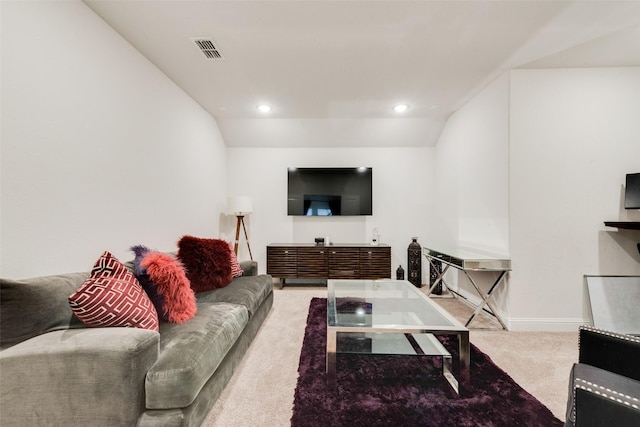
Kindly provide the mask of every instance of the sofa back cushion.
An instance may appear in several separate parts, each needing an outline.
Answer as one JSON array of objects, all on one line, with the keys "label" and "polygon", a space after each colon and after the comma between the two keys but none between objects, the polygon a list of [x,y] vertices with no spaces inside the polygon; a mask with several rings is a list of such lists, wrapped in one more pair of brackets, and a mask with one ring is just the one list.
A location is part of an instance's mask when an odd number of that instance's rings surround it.
[{"label": "sofa back cushion", "polygon": [[68,298],[88,277],[89,273],[71,273],[69,274],[46,276],[20,280],[0,279],[0,348],[5,348],[46,332],[63,329],[85,327],[73,314],[68,303]]}]

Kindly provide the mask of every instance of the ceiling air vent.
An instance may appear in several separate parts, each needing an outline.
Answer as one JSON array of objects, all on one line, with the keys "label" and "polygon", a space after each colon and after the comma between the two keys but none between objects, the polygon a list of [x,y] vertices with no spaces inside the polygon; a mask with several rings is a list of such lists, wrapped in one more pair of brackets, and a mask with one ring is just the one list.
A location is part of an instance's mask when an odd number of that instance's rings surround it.
[{"label": "ceiling air vent", "polygon": [[217,48],[212,39],[208,38],[191,38],[197,46],[202,52],[207,59],[224,59],[218,48]]}]

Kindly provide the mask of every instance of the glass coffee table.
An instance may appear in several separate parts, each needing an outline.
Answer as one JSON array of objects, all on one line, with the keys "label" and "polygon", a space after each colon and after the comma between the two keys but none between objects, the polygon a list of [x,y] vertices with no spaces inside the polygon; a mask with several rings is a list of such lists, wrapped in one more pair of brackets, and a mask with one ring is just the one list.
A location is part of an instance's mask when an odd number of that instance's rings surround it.
[{"label": "glass coffee table", "polygon": [[[335,387],[336,377],[336,353],[350,353],[392,355],[426,355],[442,357],[443,375],[456,392],[460,393],[458,379],[469,380],[470,358],[469,330],[407,280],[328,280],[326,368],[328,384]],[[456,379],[452,369],[452,357],[433,334],[443,335],[448,334],[457,335],[459,348],[459,368]]]}]

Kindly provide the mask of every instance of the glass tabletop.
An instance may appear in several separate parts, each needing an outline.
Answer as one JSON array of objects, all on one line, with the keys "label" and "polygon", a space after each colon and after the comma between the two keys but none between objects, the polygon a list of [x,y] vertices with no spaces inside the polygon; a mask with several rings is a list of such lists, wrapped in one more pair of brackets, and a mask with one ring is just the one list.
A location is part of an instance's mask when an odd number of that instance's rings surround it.
[{"label": "glass tabletop", "polygon": [[393,280],[329,280],[327,304],[328,312],[327,321],[329,327],[352,328],[367,328],[385,330],[393,329],[404,330],[420,330],[424,329],[445,331],[449,330],[454,331],[467,330],[464,326],[412,284],[407,281]]},{"label": "glass tabletop", "polygon": [[503,255],[487,252],[462,248],[452,248],[436,250],[427,247],[423,247],[422,252],[431,262],[431,258],[453,266],[462,270],[489,271],[511,271],[511,261],[507,255]]},{"label": "glass tabletop", "polygon": [[509,259],[509,256],[504,254],[500,254],[493,252],[483,251],[476,249],[470,249],[462,247],[455,247],[441,248],[437,250],[423,246],[423,252],[430,254],[443,254],[460,259],[473,260],[505,260]]}]

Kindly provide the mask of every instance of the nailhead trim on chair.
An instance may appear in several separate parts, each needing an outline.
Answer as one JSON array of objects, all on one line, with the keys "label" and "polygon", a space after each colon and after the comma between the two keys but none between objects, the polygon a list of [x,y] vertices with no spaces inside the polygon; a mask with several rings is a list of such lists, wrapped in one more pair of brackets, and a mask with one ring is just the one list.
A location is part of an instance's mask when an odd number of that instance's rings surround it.
[{"label": "nailhead trim on chair", "polygon": [[[617,392],[617,391],[609,389],[594,383],[578,378],[574,379],[574,402],[575,400],[575,390],[578,388],[597,394],[609,399],[633,408],[637,410],[640,409],[640,402],[637,398]],[[574,407],[574,418],[575,420],[575,405]]]},{"label": "nailhead trim on chair", "polygon": [[572,388],[573,392],[572,403],[572,407],[571,420],[575,425],[576,418],[577,406],[576,401],[576,397],[577,397],[575,380],[574,379],[574,384]]},{"label": "nailhead trim on chair", "polygon": [[640,343],[640,338],[630,335],[617,333],[597,328],[590,326],[585,325],[580,327],[580,329],[588,330],[596,333],[621,339],[637,343]]}]

